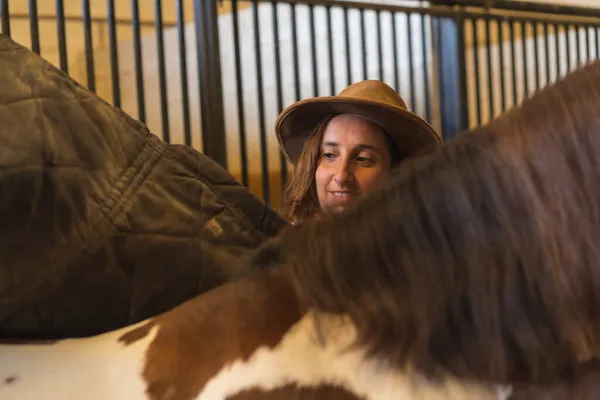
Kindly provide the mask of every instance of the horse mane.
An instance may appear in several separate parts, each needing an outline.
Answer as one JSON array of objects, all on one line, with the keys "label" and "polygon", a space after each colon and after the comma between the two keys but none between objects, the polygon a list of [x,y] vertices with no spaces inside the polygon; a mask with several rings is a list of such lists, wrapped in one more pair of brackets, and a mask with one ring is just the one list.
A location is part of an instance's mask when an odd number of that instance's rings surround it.
[{"label": "horse mane", "polygon": [[424,157],[404,162],[384,187],[369,194],[342,213],[326,215],[284,232],[268,255],[289,266],[294,287],[307,306],[326,312],[347,314],[356,325],[359,336],[357,344],[365,346],[371,354],[403,366],[409,362],[428,373],[448,371],[459,376],[503,382],[529,382],[568,376],[581,364],[600,355],[600,91],[600,61],[576,71],[485,126],[463,134]]}]

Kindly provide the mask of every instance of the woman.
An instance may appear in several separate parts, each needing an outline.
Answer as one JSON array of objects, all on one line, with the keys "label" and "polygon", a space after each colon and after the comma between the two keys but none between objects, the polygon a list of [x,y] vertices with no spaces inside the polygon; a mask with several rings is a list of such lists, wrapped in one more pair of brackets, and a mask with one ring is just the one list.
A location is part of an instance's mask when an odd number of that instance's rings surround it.
[{"label": "woman", "polygon": [[275,128],[282,152],[294,166],[294,172],[285,191],[282,213],[285,218],[296,224],[323,211],[340,211],[358,197],[386,180],[389,170],[407,158],[430,150],[443,141],[438,133],[424,120],[408,110],[404,101],[393,89],[381,81],[368,80],[353,84],[336,96],[310,98],[292,104],[279,115]]}]

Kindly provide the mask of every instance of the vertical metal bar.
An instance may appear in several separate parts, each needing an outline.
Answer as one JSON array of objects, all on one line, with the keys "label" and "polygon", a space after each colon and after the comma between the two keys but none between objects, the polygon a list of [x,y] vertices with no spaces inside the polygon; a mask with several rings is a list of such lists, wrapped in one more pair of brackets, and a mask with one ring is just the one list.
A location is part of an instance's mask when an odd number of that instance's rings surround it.
[{"label": "vertical metal bar", "polygon": [[141,122],[146,123],[145,97],[142,55],[141,36],[140,29],[141,31],[139,12],[139,0],[131,0],[133,37],[134,55],[134,60],[136,75],[137,102],[138,108],[138,118]]},{"label": "vertical metal bar", "polygon": [[570,27],[569,23],[564,25],[565,29],[566,48],[567,56],[567,73],[571,71],[572,61],[570,41]]},{"label": "vertical metal bar", "polygon": [[118,51],[118,47],[115,16],[115,7],[114,0],[107,0],[108,29],[109,31],[109,42],[111,66],[111,76],[113,96],[113,105],[119,109],[121,106],[120,83],[119,68]]},{"label": "vertical metal bar", "polygon": [[91,19],[90,0],[82,0],[82,15],[84,31],[85,53],[86,70],[87,80],[87,87],[91,92],[95,92],[95,80],[94,57],[93,47],[92,28]]},{"label": "vertical metal bar", "polygon": [[397,14],[392,11],[390,12],[392,19],[392,34],[393,52],[394,66],[395,86],[395,90],[400,93],[400,83],[401,85],[400,76],[400,70],[398,52],[398,43],[397,39],[398,35],[397,28],[397,21],[396,23]]},{"label": "vertical metal bar", "polygon": [[383,54],[382,34],[381,23],[381,13],[378,9],[376,12],[377,30],[377,38],[378,54],[379,76],[379,80],[384,81]]},{"label": "vertical metal bar", "polygon": [[176,19],[178,38],[179,57],[180,61],[181,87],[182,99],[184,135],[185,145],[192,146],[191,131],[191,126],[189,104],[188,82],[187,61],[187,53],[185,33],[184,1],[185,0],[176,0]]},{"label": "vertical metal bar", "polygon": [[227,154],[221,72],[217,9],[214,0],[194,0],[194,22],[196,29],[196,51],[201,112],[202,118],[202,149],[204,153],[225,168],[227,168]]},{"label": "vertical metal bar", "polygon": [[[272,17],[273,33],[275,68],[276,98],[277,106],[278,114],[283,110],[283,94],[281,72],[281,55],[279,35],[278,6],[277,1],[271,1]],[[287,182],[287,163],[282,151],[279,152],[280,158],[280,170],[282,187]]]},{"label": "vertical metal bar", "polygon": [[31,44],[31,48],[35,53],[40,54],[40,47],[39,26],[38,15],[37,0],[29,0],[29,18],[30,26]]},{"label": "vertical metal bar", "polygon": [[524,98],[529,98],[529,89],[528,72],[527,39],[527,22],[523,21],[521,23],[521,31],[522,35],[521,39],[522,45],[522,60],[523,64],[522,65],[523,75],[524,95],[523,93]]},{"label": "vertical metal bar", "polygon": [[560,44],[559,40],[560,36],[560,29],[558,24],[554,22],[553,27],[554,25],[555,39],[555,49],[556,61],[555,59],[556,67],[556,75],[555,79],[558,80],[561,75],[560,50]]},{"label": "vertical metal bar", "polygon": [[366,80],[368,76],[368,63],[366,43],[366,32],[365,21],[364,10],[360,8],[360,14],[361,36],[361,42],[362,56],[363,76],[363,80]]},{"label": "vertical metal bar", "polygon": [[504,47],[504,34],[503,29],[504,25],[503,20],[499,19],[495,22],[497,23],[498,31],[499,45],[498,43],[499,51],[500,75],[500,81],[501,103],[501,111],[505,112],[507,108],[506,90],[505,92],[506,84],[505,86],[506,80],[505,60]]},{"label": "vertical metal bar", "polygon": [[445,59],[447,55],[447,52],[444,46],[444,39],[448,39],[444,35],[444,24],[441,17],[434,17],[435,40],[434,49],[436,55],[437,69],[436,67],[439,77],[439,81],[438,85],[440,108],[440,122],[441,134],[444,139],[449,136],[447,132],[449,123],[447,122],[450,118],[446,109],[451,101],[447,100],[446,90],[447,86],[447,77],[444,72]]},{"label": "vertical metal bar", "polygon": [[410,95],[410,99],[411,109],[414,113],[416,107],[415,82],[414,73],[413,44],[412,19],[412,14],[408,13],[406,14],[407,22],[407,31],[408,51],[409,75]]},{"label": "vertical metal bar", "polygon": [[590,39],[589,26],[586,25],[585,28],[585,38],[586,46],[585,44],[586,50],[586,62],[589,62],[591,58],[591,51],[590,47],[591,43]]},{"label": "vertical metal bar", "polygon": [[330,94],[334,95],[336,91],[335,88],[335,75],[334,52],[334,39],[332,29],[331,10],[331,6],[326,6],[327,24],[327,28],[329,48],[328,47],[329,67],[330,89]]},{"label": "vertical metal bar", "polygon": [[424,87],[425,117],[428,122],[432,123],[431,118],[431,103],[430,94],[429,73],[430,75],[428,55],[429,51],[428,43],[426,41],[427,36],[426,25],[426,14],[422,12],[421,17],[421,32],[422,56],[424,68],[423,83]]},{"label": "vertical metal bar", "polygon": [[1,19],[2,33],[10,38],[11,34],[10,16],[9,11],[9,0],[0,0],[0,9]]},{"label": "vertical metal bar", "polygon": [[538,26],[537,22],[533,21],[531,25],[533,30],[533,34],[534,50],[533,54],[534,58],[535,82],[535,86],[536,92],[540,87],[540,75],[539,50],[538,34],[537,30]]},{"label": "vertical metal bar", "polygon": [[157,44],[157,51],[159,74],[160,96],[161,112],[161,116],[163,139],[170,144],[170,130],[169,121],[168,98],[166,76],[166,72],[164,46],[164,33],[162,13],[162,0],[155,0],[155,24]]},{"label": "vertical metal bar", "polygon": [[452,138],[468,127],[468,118],[466,85],[465,46],[464,24],[465,16],[462,11],[457,11],[453,18],[447,18],[435,17],[433,21],[436,37],[435,50],[436,54],[435,61],[437,65],[437,72],[440,77],[439,92],[443,136],[447,139]]},{"label": "vertical metal bar", "polygon": [[317,56],[317,49],[315,24],[314,7],[313,5],[309,5],[309,22],[310,28],[311,50],[312,71],[313,85],[313,96],[319,96],[319,83],[318,79]]},{"label": "vertical metal bar", "polygon": [[295,90],[295,99],[296,101],[300,100],[301,90],[300,85],[299,62],[298,36],[297,29],[296,6],[297,4],[293,3],[291,5],[291,14],[290,12],[291,20],[292,39],[293,55],[294,74]]},{"label": "vertical metal bar", "polygon": [[576,68],[578,68],[581,64],[581,49],[580,30],[580,26],[578,25],[574,25],[575,29],[575,33],[576,53]]},{"label": "vertical metal bar", "polygon": [[[486,54],[487,70],[488,92],[488,97],[489,117],[490,121],[495,115],[494,104],[494,88],[492,70],[493,66],[492,61],[491,47],[492,48],[490,19],[488,15],[485,19],[486,45]],[[501,43],[498,44],[501,45]]]},{"label": "vertical metal bar", "polygon": [[244,186],[248,187],[249,182],[247,149],[245,120],[244,103],[244,95],[242,83],[242,78],[240,54],[241,54],[240,45],[239,17],[238,0],[232,0],[233,33],[234,45],[234,55],[236,82],[236,93],[238,114],[239,126],[240,150],[241,173],[242,173],[241,179]]},{"label": "vertical metal bar", "polygon": [[599,31],[600,27],[594,27],[595,38],[596,50],[596,58],[599,59],[600,59],[600,36]]},{"label": "vertical metal bar", "polygon": [[518,104],[517,81],[517,76],[516,71],[517,67],[516,62],[516,50],[515,45],[516,41],[515,24],[514,20],[510,20],[509,27],[510,35],[511,39],[510,41],[511,55],[512,89],[513,105]]},{"label": "vertical metal bar", "polygon": [[350,40],[349,20],[348,15],[348,8],[344,7],[343,10],[344,14],[345,44],[346,64],[347,76],[347,83],[348,87],[353,81],[352,78],[351,57],[350,49],[351,51]]},{"label": "vertical metal bar", "polygon": [[65,20],[64,5],[64,0],[56,0],[55,4],[56,10],[57,34],[60,65],[61,70],[68,74],[68,60],[67,55],[66,32]]},{"label": "vertical metal bar", "polygon": [[471,21],[473,27],[472,34],[473,48],[475,76],[474,75],[475,83],[476,107],[477,124],[480,125],[482,124],[482,116],[480,86],[480,77],[479,60],[478,29],[478,21],[474,16]]},{"label": "vertical metal bar", "polygon": [[544,29],[544,33],[545,55],[545,61],[546,81],[546,85],[550,84],[551,80],[550,75],[550,53],[549,34],[548,23],[544,23],[543,25]]},{"label": "vertical metal bar", "polygon": [[263,193],[263,200],[268,204],[270,201],[270,185],[269,176],[268,153],[265,119],[264,100],[264,92],[262,70],[262,51],[260,43],[261,36],[260,32],[259,9],[258,0],[252,0],[252,10],[254,34],[255,55],[258,103],[260,143]]}]

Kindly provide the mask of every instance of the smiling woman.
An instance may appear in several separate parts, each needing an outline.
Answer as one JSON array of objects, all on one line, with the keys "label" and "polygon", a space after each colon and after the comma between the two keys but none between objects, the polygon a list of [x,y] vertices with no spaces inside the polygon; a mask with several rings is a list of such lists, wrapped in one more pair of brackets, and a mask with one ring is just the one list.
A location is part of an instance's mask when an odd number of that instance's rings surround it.
[{"label": "smiling woman", "polygon": [[284,196],[283,215],[293,223],[299,223],[324,211],[340,211],[362,195],[386,181],[389,170],[409,157],[428,152],[442,141],[439,135],[427,122],[408,110],[404,101],[393,89],[381,81],[368,80],[353,84],[336,96],[309,98],[293,104],[281,113],[276,122],[276,132],[282,151],[295,168]]}]

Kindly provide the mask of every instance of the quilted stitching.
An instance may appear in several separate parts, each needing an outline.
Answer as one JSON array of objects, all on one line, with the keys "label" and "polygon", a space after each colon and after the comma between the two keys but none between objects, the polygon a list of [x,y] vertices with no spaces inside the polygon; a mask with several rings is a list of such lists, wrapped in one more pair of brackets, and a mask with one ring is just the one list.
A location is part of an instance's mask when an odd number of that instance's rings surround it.
[{"label": "quilted stitching", "polygon": [[242,267],[241,258],[268,237],[274,235],[286,224],[276,213],[246,190],[215,162],[189,147],[166,144],[148,131],[145,126],[98,98],[32,52],[0,35],[0,227],[0,337],[55,338],[95,334],[120,327],[158,313],[231,279]]}]

